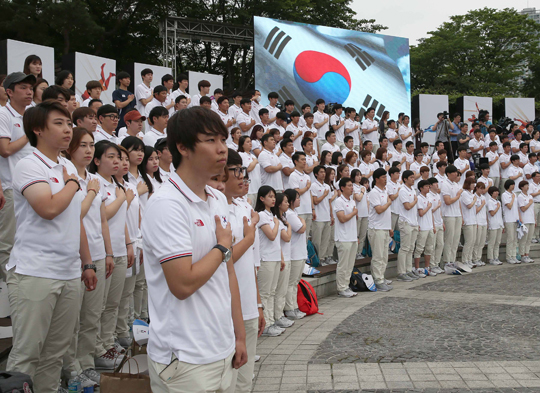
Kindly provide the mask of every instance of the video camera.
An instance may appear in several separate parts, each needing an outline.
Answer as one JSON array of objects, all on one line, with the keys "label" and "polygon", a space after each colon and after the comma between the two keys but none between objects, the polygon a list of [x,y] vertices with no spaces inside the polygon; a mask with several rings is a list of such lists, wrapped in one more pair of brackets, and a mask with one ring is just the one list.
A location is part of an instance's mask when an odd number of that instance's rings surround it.
[{"label": "video camera", "polygon": [[507,117],[504,117],[500,118],[497,124],[497,134],[499,134],[505,132],[509,132],[509,131],[508,127],[512,125],[513,123],[512,119],[511,119]]},{"label": "video camera", "polygon": [[332,114],[334,113],[334,106],[338,104],[334,102],[335,103],[329,103],[327,104],[324,112],[331,115]]},{"label": "video camera", "polygon": [[447,111],[444,111],[443,113],[442,111],[443,119],[448,119],[448,117],[449,113]]}]

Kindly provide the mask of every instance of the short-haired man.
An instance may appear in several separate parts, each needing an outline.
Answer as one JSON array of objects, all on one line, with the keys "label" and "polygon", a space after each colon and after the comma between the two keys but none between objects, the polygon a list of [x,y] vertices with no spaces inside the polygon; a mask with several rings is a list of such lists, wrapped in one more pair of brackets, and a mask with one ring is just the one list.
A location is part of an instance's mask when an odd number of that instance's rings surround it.
[{"label": "short-haired man", "polygon": [[537,159],[537,154],[535,153],[530,153],[528,156],[528,162],[523,168],[523,172],[525,176],[525,178],[530,184],[532,181],[532,174],[537,171],[538,171],[538,169],[536,165]]},{"label": "short-haired man", "polygon": [[318,135],[317,138],[318,148],[320,152],[322,152],[321,147],[325,142],[325,138],[326,134],[329,130],[330,118],[328,114],[324,112],[325,108],[325,101],[319,98],[316,102],[317,110],[314,114],[314,121],[313,125],[317,130]]},{"label": "short-haired man", "polygon": [[162,138],[158,139],[154,146],[157,152],[159,160],[159,171],[161,178],[162,182],[163,182],[169,179],[174,169],[172,166],[172,155],[169,150],[167,144],[167,138]]},{"label": "short-haired man", "polygon": [[434,226],[435,228],[433,250],[432,258],[430,262],[431,270],[437,274],[444,273],[444,270],[440,266],[441,257],[443,252],[444,244],[444,225],[441,212],[442,200],[441,200],[439,184],[438,180],[435,177],[428,179],[430,191],[427,197],[432,204],[433,220]]},{"label": "short-haired man", "polygon": [[148,68],[144,68],[141,72],[142,83],[136,86],[135,90],[136,108],[141,114],[145,114],[146,112],[145,108],[147,104],[151,102],[154,97],[152,92],[151,83],[153,80],[153,71]]},{"label": "short-haired man", "polygon": [[[310,112],[308,112],[303,115],[303,117],[300,117],[299,124],[301,124],[300,120],[304,118],[304,126],[300,126],[303,131],[303,135],[305,135],[300,139],[304,139],[307,132],[312,132],[313,135],[311,137],[313,143],[317,143],[318,135],[318,131],[314,126],[314,114]],[[314,151],[316,152],[319,147],[318,145],[314,145]]]},{"label": "short-haired man", "polygon": [[218,88],[214,90],[214,92],[211,105],[211,111],[212,109],[215,113],[216,112],[219,110],[218,106],[217,101],[220,97],[224,95],[224,93],[222,89]]},{"label": "short-haired man", "polygon": [[99,108],[97,114],[98,121],[99,123],[96,128],[96,132],[94,134],[94,142],[96,143],[102,140],[106,140],[111,142],[117,144],[117,139],[114,133],[117,127],[119,117],[116,108],[110,104],[106,104]]},{"label": "short-haired man", "polygon": [[289,177],[294,171],[295,166],[293,162],[292,158],[294,151],[294,146],[292,140],[288,138],[284,138],[280,143],[282,153],[279,157],[282,167],[281,171],[282,173],[283,189],[285,190],[289,188]]},{"label": "short-haired man", "polygon": [[143,141],[146,146],[154,147],[155,144],[159,139],[167,137],[166,129],[169,117],[169,111],[164,107],[160,106],[156,106],[151,110],[148,118],[148,122],[151,127],[145,134],[143,138]]},{"label": "short-haired man", "polygon": [[498,152],[498,146],[497,142],[493,141],[489,143],[488,150],[486,154],[486,157],[488,160],[490,178],[493,182],[493,186],[499,188],[500,176],[501,171],[500,170],[500,161],[499,163],[500,158]]},{"label": "short-haired man", "polygon": [[0,180],[5,200],[4,206],[0,210],[0,276],[6,282],[6,268],[14,241],[16,225],[13,192],[13,171],[17,163],[23,158],[34,151],[25,133],[23,123],[23,117],[26,108],[32,103],[33,95],[33,89],[36,79],[33,75],[27,75],[21,72],[16,72],[8,75],[4,80],[2,85],[9,99],[5,107],[0,107]]},{"label": "short-haired man", "polygon": [[518,153],[520,150],[520,145],[522,142],[522,133],[518,128],[514,133],[514,140],[511,141],[511,150],[512,154],[518,154]]},{"label": "short-haired man", "polygon": [[519,166],[523,169],[529,162],[528,150],[529,148],[527,144],[523,142],[522,142],[519,147],[520,151],[516,154],[520,157],[520,161]]},{"label": "short-haired man", "polygon": [[[42,101],[51,100],[55,100],[61,103],[64,107],[68,108],[68,103],[71,97],[70,91],[67,89],[57,85],[53,85],[48,87],[43,91],[42,96]],[[87,106],[89,105],[84,105]]]},{"label": "short-haired man", "polygon": [[325,142],[320,149],[321,152],[325,151],[329,151],[331,153],[338,152],[340,151],[340,147],[336,144],[336,136],[334,131],[332,130],[328,130],[330,131],[327,131],[325,136],[326,140],[326,144]]},{"label": "short-haired man", "polygon": [[[417,275],[422,275],[436,276],[437,273],[430,267],[430,260],[433,253],[434,239],[435,230],[433,214],[433,203],[429,200],[428,195],[430,188],[430,183],[426,180],[421,180],[418,184],[418,197],[417,208],[419,229],[414,252],[414,262]],[[419,267],[421,254],[424,253],[425,269]]]},{"label": "short-haired man", "polygon": [[352,198],[354,188],[350,177],[344,177],[339,182],[339,188],[342,194],[334,200],[333,207],[333,211],[336,216],[334,238],[338,254],[338,262],[336,272],[336,279],[337,291],[339,296],[349,298],[358,295],[349,288],[350,277],[353,270],[358,246],[356,218],[358,212],[355,201]]},{"label": "short-haired man", "polygon": [[415,180],[414,182],[413,189],[415,192],[418,188],[416,187],[421,179],[421,175],[420,170],[424,165],[423,160],[423,155],[421,151],[419,150],[415,150],[414,153],[414,161],[410,166],[409,170],[411,170],[414,174],[413,176]]},{"label": "short-haired man", "polygon": [[341,104],[335,104],[333,110],[334,108],[334,113],[330,119],[330,124],[332,128],[336,134],[336,142],[340,148],[340,149],[344,149],[345,126],[345,120],[342,116],[343,108]]},{"label": "short-haired man", "polygon": [[187,75],[185,74],[180,74],[177,78],[177,80],[178,88],[170,94],[172,99],[176,104],[176,99],[180,96],[184,96],[186,99],[186,105],[189,105],[191,102],[191,98],[189,94],[188,92],[187,94],[187,89],[189,85],[189,80]]},{"label": "short-haired man", "polygon": [[330,186],[324,182],[326,171],[324,166],[318,165],[313,170],[315,180],[311,186],[310,191],[312,201],[314,209],[312,236],[312,241],[317,250],[321,260],[322,265],[327,264],[328,258],[327,259],[328,250],[331,240],[331,227],[334,223],[334,217],[331,208],[331,204],[329,196],[330,191]]},{"label": "short-haired man", "polygon": [[405,145],[405,151],[404,155],[406,159],[405,162],[405,168],[406,170],[410,170],[410,166],[412,165],[415,160],[414,159],[414,142],[410,141],[407,141]]},{"label": "short-haired man", "polygon": [[373,175],[375,185],[368,195],[369,202],[368,221],[368,239],[372,249],[371,270],[378,291],[386,292],[392,289],[384,275],[388,264],[388,245],[393,234],[391,211],[392,200],[389,196],[385,187],[387,180],[387,172],[382,168],[377,168]]},{"label": "short-haired man", "polygon": [[188,102],[190,99],[189,94],[188,97],[187,97],[183,95],[178,95],[174,100],[175,103],[174,108],[174,113],[175,113],[182,110],[187,108],[188,106]]},{"label": "short-haired man", "polygon": [[289,99],[287,99],[284,103],[284,105],[283,105],[285,109],[283,112],[286,114],[287,118],[287,123],[288,125],[291,121],[291,119],[290,114],[294,111],[294,107],[295,105],[293,101]]},{"label": "short-haired man", "polygon": [[227,141],[228,144],[232,141],[230,133],[235,123],[235,119],[229,114],[229,100],[227,96],[222,96],[217,99],[218,107],[218,111],[216,112],[219,116],[227,129],[229,134]]},{"label": "short-haired man", "polygon": [[[354,149],[354,140],[352,136],[348,135],[349,136],[345,136],[344,140],[344,144],[345,146],[341,151],[342,154],[344,159],[348,153]],[[358,155],[358,153],[359,152],[355,151],[354,152]]]},{"label": "short-haired man", "polygon": [[[540,172],[536,171],[532,173],[529,188],[529,194],[533,197],[534,207],[534,212],[536,223],[540,222]],[[533,238],[532,242],[536,243],[540,242],[540,225],[537,225],[535,229]]]},{"label": "short-haired man", "polygon": [[301,143],[302,138],[303,134],[303,131],[299,124],[300,115],[297,111],[293,111],[290,115],[291,122],[287,125],[286,130],[293,132],[293,136],[290,138],[293,142],[294,147],[296,151],[302,150]]},{"label": "short-haired man", "polygon": [[74,127],[82,127],[89,131],[93,133],[95,132],[98,124],[96,112],[92,109],[88,107],[80,107],[75,110],[72,114],[72,121]]},{"label": "short-haired man", "polygon": [[211,110],[211,106],[212,102],[211,98],[207,96],[202,96],[200,99],[199,103],[201,107]]},{"label": "short-haired man", "polygon": [[359,133],[360,125],[355,119],[356,115],[356,111],[353,107],[349,107],[345,109],[345,113],[344,136],[345,134],[344,141],[350,135],[353,139],[353,149],[359,152],[360,148],[360,138]]},{"label": "short-haired man", "polygon": [[237,124],[237,117],[242,111],[240,104],[243,98],[241,93],[238,91],[234,91],[231,95],[231,97],[233,101],[233,105],[229,107],[229,113],[231,116],[235,121],[235,126],[239,126]]},{"label": "short-haired man", "polygon": [[461,234],[462,220],[462,216],[460,206],[460,197],[463,191],[462,187],[458,182],[458,170],[454,165],[450,165],[445,170],[447,180],[441,183],[442,214],[445,230],[445,241],[443,253],[443,258],[446,263],[455,263],[459,240]]},{"label": "short-haired man", "polygon": [[93,99],[100,99],[102,91],[102,85],[100,82],[95,80],[92,80],[86,83],[86,92],[88,93],[89,97],[83,101],[83,102],[81,106],[86,107],[87,107],[89,102]]},{"label": "short-haired man", "polygon": [[399,162],[400,164],[400,170],[402,174],[407,168],[406,169],[407,156],[402,151],[402,142],[400,139],[396,139],[393,143],[394,150],[391,157],[390,162],[391,164],[395,162]]},{"label": "short-haired man", "polygon": [[379,126],[378,121],[374,120],[375,112],[375,108],[367,108],[365,115],[366,119],[362,123],[361,129],[365,140],[370,140],[373,144],[373,151],[375,155],[379,147],[379,135],[378,130]]},{"label": "short-haired man", "polygon": [[236,119],[238,127],[240,127],[243,136],[250,136],[254,125],[256,124],[256,120],[250,116],[251,108],[252,103],[250,99],[243,98],[240,103],[241,111],[237,115]]},{"label": "short-haired man", "polygon": [[123,130],[125,131],[121,133],[120,132],[117,138],[117,142],[120,146],[122,140],[129,136],[134,136],[143,139],[144,135],[142,132],[143,125],[147,118],[143,116],[135,109],[133,109],[125,114],[125,118],[126,126]]},{"label": "short-haired man", "polygon": [[[212,177],[223,172],[227,157],[227,131],[218,116],[200,108],[190,108],[173,117],[169,129],[168,144],[176,170],[171,177],[149,200],[145,208],[145,218],[142,223],[144,261],[149,293],[149,308],[152,325],[148,346],[149,368],[152,389],[154,393],[192,391],[224,391],[230,387],[234,367],[238,369],[247,362],[246,341],[237,279],[231,255],[232,235],[229,220],[229,209],[226,196],[205,185]],[[200,333],[201,326],[220,326],[202,337]],[[168,366],[171,370],[165,379],[162,373]],[[204,143],[212,138],[215,142]]]},{"label": "short-haired man", "polygon": [[490,168],[489,164],[484,163],[479,166],[482,175],[477,179],[477,183],[481,183],[480,182],[484,183],[486,190],[487,190],[492,186],[494,185],[494,181],[490,177]]},{"label": "short-haired man", "polygon": [[263,128],[264,133],[267,133],[269,129],[269,113],[268,109],[264,108],[261,108],[258,113],[259,121],[257,124],[262,126]]},{"label": "short-haired man", "polygon": [[301,111],[302,115],[299,120],[299,123],[300,127],[305,127],[306,123],[305,122],[305,117],[304,119],[305,114],[310,113],[311,113],[311,106],[308,104],[303,104],[301,107]]},{"label": "short-haired man", "polygon": [[92,99],[88,104],[88,108],[92,109],[96,114],[97,112],[97,111],[102,105],[103,107],[103,102],[99,99]]},{"label": "short-haired man", "polygon": [[310,191],[311,185],[310,176],[305,173],[306,161],[306,154],[302,151],[297,151],[292,156],[293,165],[295,165],[294,170],[289,177],[289,188],[295,189],[300,194],[300,206],[295,209],[298,214],[306,223],[306,230],[305,232],[308,237],[311,229],[314,208],[312,202]]},{"label": "short-haired man", "polygon": [[386,191],[390,200],[392,201],[391,208],[391,228],[392,230],[396,229],[396,225],[399,218],[399,202],[398,198],[400,189],[402,185],[399,180],[400,176],[400,168],[393,166],[388,170],[388,178],[386,182]]},{"label": "short-haired man", "polygon": [[485,147],[484,142],[481,138],[482,138],[482,131],[478,129],[474,131],[474,138],[469,141],[469,148],[472,154],[479,154],[481,158],[485,156],[484,151]]},{"label": "short-haired man", "polygon": [[502,196],[505,191],[504,185],[508,179],[508,172],[511,165],[511,160],[510,162],[511,154],[511,143],[507,141],[502,143],[503,149],[503,153],[499,155],[499,160],[501,177],[499,186],[500,190],[500,196]]},{"label": "short-haired man", "polygon": [[283,137],[285,133],[285,129],[287,126],[287,115],[283,112],[279,112],[276,116],[275,125],[276,123],[275,128],[279,130],[281,138],[282,137]]},{"label": "short-haired man", "polygon": [[259,90],[256,89],[250,92],[251,98],[251,107],[250,116],[258,123],[260,122],[259,113],[259,112],[262,108],[262,105],[260,104],[261,94]]},{"label": "short-haired man", "polygon": [[459,149],[462,147],[466,149],[466,151],[469,147],[469,143],[471,139],[468,129],[468,125],[467,123],[463,123],[460,128],[460,132],[457,136],[458,146],[458,155],[459,153]]},{"label": "short-haired man", "polygon": [[[151,101],[145,106],[145,111],[144,113],[146,118],[149,119],[150,117],[150,113],[154,108],[159,106],[163,107],[168,110],[166,107],[167,91],[165,87],[161,85],[157,85],[154,89],[152,93],[153,97]],[[145,132],[150,129],[151,125],[148,121],[146,126]]]},{"label": "short-haired man", "polygon": [[119,117],[118,130],[121,128],[126,126],[124,119],[125,114],[135,107],[136,104],[135,99],[135,95],[128,90],[129,86],[131,83],[131,78],[130,74],[124,71],[120,71],[116,76],[118,83],[118,89],[114,90],[112,94],[112,99],[119,113]]},{"label": "short-haired man", "polygon": [[261,167],[261,185],[268,185],[272,187],[277,191],[283,191],[284,189],[281,174],[282,165],[278,156],[273,152],[276,146],[275,137],[269,134],[265,134],[261,139],[262,150],[259,155],[258,160]]},{"label": "short-haired man", "polygon": [[200,80],[198,83],[198,89],[199,93],[192,96],[191,99],[191,107],[196,106],[200,106],[200,101],[201,97],[206,96],[209,94],[211,85],[209,81],[207,80]]},{"label": "short-haired man", "polygon": [[460,186],[463,186],[465,179],[465,173],[470,170],[470,163],[468,159],[467,158],[467,148],[463,146],[459,146],[461,147],[458,147],[458,157],[454,162],[454,166],[457,168],[461,175],[461,178],[459,182]]},{"label": "short-haired man", "polygon": [[[519,155],[515,154],[510,157],[511,164],[508,168],[508,172],[507,173],[508,179],[513,180],[515,184],[519,184],[523,179],[524,181],[524,174],[522,169],[519,165],[520,161]],[[521,192],[519,188],[515,186],[514,191],[514,193],[519,193]]]},{"label": "short-haired man", "polygon": [[448,165],[446,161],[440,161],[436,163],[437,173],[435,177],[439,183],[439,188],[447,178],[445,172],[446,168]]},{"label": "short-haired man", "polygon": [[274,128],[277,124],[276,123],[276,117],[280,110],[276,105],[277,105],[279,98],[279,96],[277,92],[270,92],[268,95],[269,104],[266,108],[269,112],[269,126],[270,128]]},{"label": "short-haired man", "polygon": [[173,115],[175,111],[174,106],[175,106],[175,102],[172,95],[172,89],[174,86],[174,77],[170,74],[166,74],[162,76],[161,81],[161,85],[165,87],[167,90],[167,97],[165,103],[165,107],[169,110],[169,114],[172,116]]}]

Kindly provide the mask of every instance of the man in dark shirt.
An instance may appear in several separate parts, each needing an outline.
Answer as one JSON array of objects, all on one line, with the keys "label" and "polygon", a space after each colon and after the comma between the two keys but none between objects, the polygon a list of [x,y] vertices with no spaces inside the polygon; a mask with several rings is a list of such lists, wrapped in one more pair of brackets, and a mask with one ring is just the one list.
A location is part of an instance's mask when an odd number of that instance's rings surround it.
[{"label": "man in dark shirt", "polygon": [[117,79],[119,84],[119,88],[115,90],[112,94],[112,99],[119,113],[119,120],[118,124],[117,131],[121,128],[126,126],[124,119],[124,115],[130,110],[134,108],[136,103],[134,94],[128,91],[129,86],[131,82],[131,78],[129,73],[122,71],[117,74]]}]

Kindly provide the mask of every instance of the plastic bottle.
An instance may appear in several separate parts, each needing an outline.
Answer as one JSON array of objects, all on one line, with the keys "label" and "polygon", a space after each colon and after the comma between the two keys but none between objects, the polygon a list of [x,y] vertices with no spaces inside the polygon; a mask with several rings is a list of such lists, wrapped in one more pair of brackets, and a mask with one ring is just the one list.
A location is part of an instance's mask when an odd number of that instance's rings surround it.
[{"label": "plastic bottle", "polygon": [[80,382],[74,379],[78,376],[76,371],[72,371],[71,373],[71,377],[68,382],[68,392],[71,393],[81,393],[82,387]]}]

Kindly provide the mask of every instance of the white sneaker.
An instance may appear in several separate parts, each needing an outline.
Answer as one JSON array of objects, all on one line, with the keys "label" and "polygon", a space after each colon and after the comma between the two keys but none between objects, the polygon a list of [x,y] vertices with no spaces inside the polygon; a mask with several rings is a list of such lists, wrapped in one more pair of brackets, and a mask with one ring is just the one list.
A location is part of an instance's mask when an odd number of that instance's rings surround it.
[{"label": "white sneaker", "polygon": [[538,243],[538,239],[534,238],[530,241],[533,243]]},{"label": "white sneaker", "polygon": [[288,319],[293,320],[301,319],[302,318],[298,315],[297,314],[295,310],[288,310],[284,311],[285,315]]},{"label": "white sneaker", "polygon": [[385,279],[385,284],[387,285],[391,285],[393,281],[391,280]]},{"label": "white sneaker", "polygon": [[422,268],[418,268],[417,270],[416,268],[416,273],[418,277],[423,278],[427,277],[426,276],[425,271],[426,270]]},{"label": "white sneaker", "polygon": [[507,259],[507,263],[512,264],[517,264],[518,260],[517,262],[517,259],[513,258],[509,258],[511,259]]},{"label": "white sneaker", "polygon": [[266,327],[263,331],[262,336],[276,337],[282,334],[282,331],[275,326],[276,325],[272,325],[268,327]]},{"label": "white sneaker", "polygon": [[254,360],[254,362],[258,362],[261,358],[261,356],[259,355],[255,355]]},{"label": "white sneaker", "polygon": [[428,276],[436,276],[437,274],[433,269],[429,268],[428,271]]},{"label": "white sneaker", "polygon": [[301,316],[301,318],[305,317],[306,316],[308,315],[297,308],[294,310],[296,314]]},{"label": "white sneaker", "polygon": [[289,319],[284,316],[283,315],[280,319],[275,321],[275,325],[281,328],[286,328],[290,327],[294,325],[294,321],[293,321]]},{"label": "white sneaker", "polygon": [[351,298],[357,296],[357,293],[352,291],[350,288],[348,288],[345,290],[337,293],[341,297]]}]

